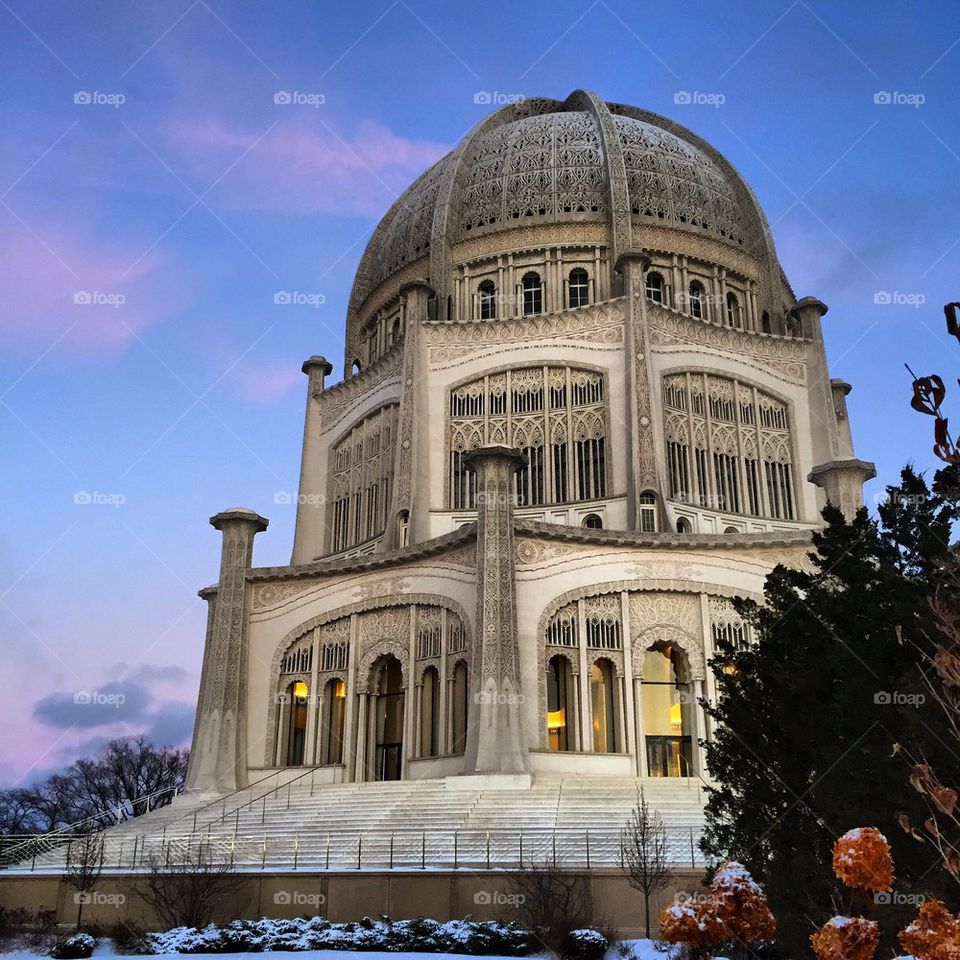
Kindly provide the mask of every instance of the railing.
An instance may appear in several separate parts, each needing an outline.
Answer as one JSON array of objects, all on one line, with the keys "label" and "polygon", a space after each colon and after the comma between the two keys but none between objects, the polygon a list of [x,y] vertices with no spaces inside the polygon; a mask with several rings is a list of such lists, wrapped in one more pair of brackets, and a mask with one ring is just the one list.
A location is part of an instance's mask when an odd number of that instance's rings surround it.
[{"label": "railing", "polygon": [[[572,870],[623,866],[624,852],[621,830],[532,829],[523,831],[460,830],[451,832],[401,831],[342,832],[337,834],[279,835],[206,831],[173,837],[147,835],[123,838],[105,846],[103,868],[110,870],[141,871],[153,869],[183,872],[199,865],[205,870],[223,867],[245,871],[275,870],[343,871],[376,870],[514,870],[547,863]],[[702,868],[709,862],[698,848],[699,830],[691,828],[667,830],[667,862],[676,867]]]}]

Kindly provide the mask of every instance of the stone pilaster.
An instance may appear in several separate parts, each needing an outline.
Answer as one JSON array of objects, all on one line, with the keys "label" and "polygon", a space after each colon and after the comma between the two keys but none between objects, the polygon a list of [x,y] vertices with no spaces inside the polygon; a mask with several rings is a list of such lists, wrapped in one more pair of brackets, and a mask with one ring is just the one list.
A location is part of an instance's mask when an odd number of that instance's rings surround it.
[{"label": "stone pilaster", "polygon": [[477,568],[476,626],[471,661],[473,701],[470,706],[470,722],[467,739],[465,771],[469,773],[523,773],[526,769],[526,743],[521,728],[521,695],[516,600],[514,521],[515,488],[514,475],[527,461],[518,449],[499,446],[479,448],[467,456],[467,465],[477,476],[478,527],[476,556]]},{"label": "stone pilaster", "polygon": [[332,505],[326,505],[327,458],[329,446],[320,442],[322,408],[320,398],[325,388],[325,380],[332,372],[332,366],[323,356],[312,356],[302,364],[302,371],[308,378],[298,502],[293,552],[291,561],[294,565],[310,562],[325,551],[325,518],[330,516]]},{"label": "stone pilaster", "polygon": [[268,520],[246,508],[232,508],[211,518],[210,523],[222,533],[220,576],[215,598],[210,606],[199,702],[186,786],[190,791],[226,793],[246,785],[247,750],[246,739],[247,675],[247,574],[251,567],[254,536],[267,528]]}]

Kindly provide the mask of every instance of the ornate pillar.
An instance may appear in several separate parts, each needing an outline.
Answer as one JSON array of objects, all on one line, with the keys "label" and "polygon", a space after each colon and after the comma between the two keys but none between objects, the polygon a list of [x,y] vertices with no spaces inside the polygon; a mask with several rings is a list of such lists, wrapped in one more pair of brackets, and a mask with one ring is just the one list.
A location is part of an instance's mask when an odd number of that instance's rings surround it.
[{"label": "ornate pillar", "polygon": [[474,701],[466,748],[465,771],[471,773],[523,773],[526,768],[526,743],[521,731],[521,703],[516,598],[514,523],[514,475],[527,460],[519,450],[501,446],[490,446],[473,450],[466,458],[467,466],[477,475],[477,502],[478,510],[477,551],[476,624],[471,666]]},{"label": "ornate pillar", "polygon": [[187,790],[201,792],[229,792],[246,785],[247,750],[246,739],[247,667],[247,589],[246,576],[251,567],[254,536],[268,527],[268,520],[249,509],[236,508],[217,514],[209,522],[222,533],[220,576],[215,601],[212,605],[202,672],[201,687],[187,779]]},{"label": "ornate pillar", "polygon": [[302,364],[302,372],[308,376],[308,385],[302,449],[301,468],[292,564],[310,563],[326,549],[326,524],[332,524],[332,504],[326,504],[327,482],[327,445],[320,443],[322,408],[321,397],[325,388],[325,379],[332,371],[332,366],[323,356],[312,356]]}]

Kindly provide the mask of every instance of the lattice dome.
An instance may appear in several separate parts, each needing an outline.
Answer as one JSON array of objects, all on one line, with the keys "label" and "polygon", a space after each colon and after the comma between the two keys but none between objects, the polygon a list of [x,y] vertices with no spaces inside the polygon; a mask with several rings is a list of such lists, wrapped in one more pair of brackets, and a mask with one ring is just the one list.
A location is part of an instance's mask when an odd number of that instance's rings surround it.
[{"label": "lattice dome", "polygon": [[354,315],[373,288],[405,266],[430,257],[420,275],[427,279],[443,254],[436,247],[527,224],[607,220],[616,232],[618,224],[657,225],[705,235],[762,260],[773,252],[761,209],[740,175],[718,152],[689,131],[666,118],[628,106],[606,103],[580,90],[565,100],[529,100],[503,108],[478,125],[455,149],[423,174],[394,204],[375,231],[362,258],[351,300]]}]

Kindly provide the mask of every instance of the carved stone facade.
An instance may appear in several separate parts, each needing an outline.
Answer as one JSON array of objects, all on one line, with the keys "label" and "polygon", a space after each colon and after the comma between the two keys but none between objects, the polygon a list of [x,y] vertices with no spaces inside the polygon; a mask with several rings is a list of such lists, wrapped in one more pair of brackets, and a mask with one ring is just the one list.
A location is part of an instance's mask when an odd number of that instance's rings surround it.
[{"label": "carved stone facade", "polygon": [[669,119],[576,90],[567,100],[533,99],[494,112],[414,184],[385,215],[361,259],[347,312],[343,379],[329,385],[330,364],[321,356],[307,360],[306,415],[293,556],[288,566],[252,568],[252,539],[267,523],[251,511],[229,510],[213,519],[224,538],[219,583],[203,592],[210,610],[189,787],[224,792],[281,768],[310,768],[313,783],[476,776],[521,783],[531,776],[705,776],[701,741],[711,734],[698,702],[717,693],[708,661],[753,639],[735,598],[762,599],[764,578],[777,563],[802,565],[826,497],[853,511],[872,467],[854,455],[846,406],[849,384],[829,378],[820,325],[826,306],[812,297],[797,300],[781,270],[764,215],[743,179],[713,147]]}]

